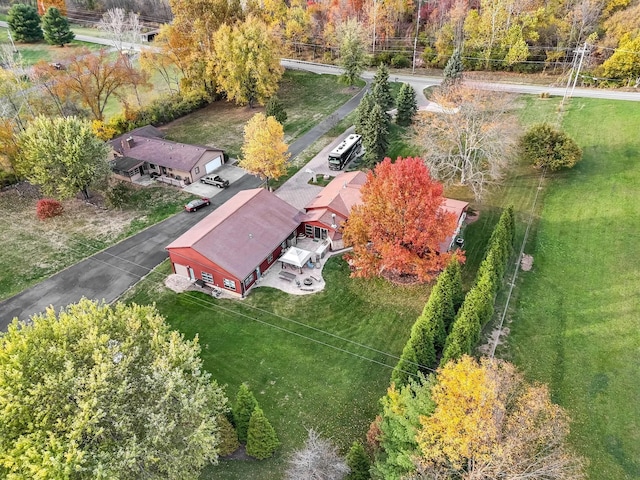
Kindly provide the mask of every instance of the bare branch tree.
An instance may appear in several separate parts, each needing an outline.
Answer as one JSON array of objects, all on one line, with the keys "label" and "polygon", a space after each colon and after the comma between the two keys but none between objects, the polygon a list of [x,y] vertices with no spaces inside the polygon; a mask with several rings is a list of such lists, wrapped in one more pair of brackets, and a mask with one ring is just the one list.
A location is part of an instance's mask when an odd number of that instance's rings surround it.
[{"label": "bare branch tree", "polygon": [[289,467],[286,473],[286,480],[342,480],[350,471],[343,458],[338,455],[337,448],[329,440],[322,438],[314,429],[308,429],[308,438],[303,449],[294,452],[289,461]]},{"label": "bare branch tree", "polygon": [[458,183],[469,187],[477,198],[481,198],[487,186],[499,182],[517,141],[517,123],[514,116],[510,114],[512,97],[501,92],[496,93],[473,89],[460,85],[441,90],[433,95],[433,101],[442,107],[440,112],[424,112],[418,118],[416,129],[419,144],[424,148],[423,157],[433,177],[445,183]]},{"label": "bare branch tree", "polygon": [[124,44],[133,43],[139,43],[141,29],[142,25],[139,20],[139,16],[133,12],[127,13],[123,8],[114,8],[106,11],[103,15],[98,27],[102,31],[106,32],[112,41],[115,48],[121,53],[128,48]]}]

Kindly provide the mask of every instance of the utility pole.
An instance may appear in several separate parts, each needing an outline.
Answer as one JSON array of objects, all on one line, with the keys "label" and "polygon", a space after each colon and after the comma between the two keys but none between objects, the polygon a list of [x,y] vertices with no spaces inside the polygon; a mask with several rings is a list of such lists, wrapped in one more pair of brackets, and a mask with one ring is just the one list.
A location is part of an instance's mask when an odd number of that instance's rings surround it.
[{"label": "utility pole", "polygon": [[[565,93],[561,102],[561,106],[564,106],[566,99],[572,97],[583,62],[585,53],[589,50],[589,44],[585,41],[584,46],[573,51],[575,55],[572,62],[572,67],[570,71],[565,90]],[[569,91],[569,87],[571,84],[572,76],[573,75],[573,83],[570,94]],[[577,62],[578,64],[577,69],[574,67]],[[579,62],[578,60],[578,54],[580,55]],[[574,75],[574,69],[576,70]]]},{"label": "utility pole", "polygon": [[576,75],[575,75],[573,84],[570,96],[572,96],[578,79],[583,62],[585,54],[588,50],[589,45],[588,44],[585,40],[584,46],[578,51],[580,54],[580,58],[578,66]]},{"label": "utility pole", "polygon": [[413,75],[415,72],[416,56],[419,28],[420,20],[421,6],[422,0],[419,0],[418,10],[417,17],[416,32],[414,40],[413,56],[412,73]]}]

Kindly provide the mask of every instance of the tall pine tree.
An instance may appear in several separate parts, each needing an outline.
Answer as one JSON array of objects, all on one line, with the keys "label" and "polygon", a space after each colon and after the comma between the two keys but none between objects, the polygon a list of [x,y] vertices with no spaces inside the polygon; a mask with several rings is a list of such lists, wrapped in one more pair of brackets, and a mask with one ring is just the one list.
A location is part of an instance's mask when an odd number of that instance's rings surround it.
[{"label": "tall pine tree", "polygon": [[41,21],[39,16],[35,7],[25,4],[17,3],[12,5],[8,12],[7,21],[10,30],[15,40],[19,42],[27,42],[25,43],[37,42],[43,39],[43,33],[40,25]]},{"label": "tall pine tree", "polygon": [[356,111],[355,125],[355,129],[357,133],[362,134],[366,128],[366,124],[370,114],[372,108],[374,104],[374,100],[371,92],[366,92],[359,104]]},{"label": "tall pine tree", "polygon": [[388,140],[390,123],[389,116],[377,102],[372,108],[363,129],[363,145],[365,149],[364,162],[368,167],[373,167],[384,158],[390,141]]},{"label": "tall pine tree", "polygon": [[449,86],[459,82],[462,78],[463,71],[463,67],[460,50],[457,47],[448,61],[443,71],[444,78],[443,83],[445,86]]},{"label": "tall pine tree", "polygon": [[42,28],[46,42],[52,45],[58,45],[62,47],[67,43],[70,43],[75,38],[75,34],[71,30],[68,20],[64,17],[62,15],[58,9],[54,7],[49,7],[42,19]]},{"label": "tall pine tree", "polygon": [[394,100],[391,94],[391,88],[389,82],[389,73],[385,64],[381,64],[378,68],[374,77],[372,85],[372,90],[376,103],[380,104],[384,112],[386,112],[394,107]]},{"label": "tall pine tree", "polygon": [[396,124],[406,126],[411,124],[418,109],[416,95],[416,93],[412,86],[407,83],[403,83],[399,91],[397,99],[397,105]]},{"label": "tall pine tree", "polygon": [[351,447],[346,457],[347,464],[351,472],[347,475],[346,480],[370,480],[370,471],[371,461],[364,448],[360,442],[354,442]]}]

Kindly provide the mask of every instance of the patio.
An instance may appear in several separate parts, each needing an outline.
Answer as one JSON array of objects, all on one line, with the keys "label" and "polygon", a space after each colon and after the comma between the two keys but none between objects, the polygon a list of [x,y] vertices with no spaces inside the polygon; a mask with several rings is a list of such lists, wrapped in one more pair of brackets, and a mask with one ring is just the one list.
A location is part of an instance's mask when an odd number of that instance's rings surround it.
[{"label": "patio", "polygon": [[279,260],[274,263],[268,271],[263,274],[254,287],[257,288],[266,286],[278,289],[290,294],[297,295],[304,295],[314,293],[323,290],[325,286],[325,282],[322,274],[322,270],[326,262],[331,255],[328,250],[328,240],[318,241],[305,237],[303,238],[298,238],[296,246],[291,248],[303,249],[311,253],[310,260],[313,266],[310,266],[309,261],[305,262],[302,267],[295,266],[291,264],[284,263]]}]

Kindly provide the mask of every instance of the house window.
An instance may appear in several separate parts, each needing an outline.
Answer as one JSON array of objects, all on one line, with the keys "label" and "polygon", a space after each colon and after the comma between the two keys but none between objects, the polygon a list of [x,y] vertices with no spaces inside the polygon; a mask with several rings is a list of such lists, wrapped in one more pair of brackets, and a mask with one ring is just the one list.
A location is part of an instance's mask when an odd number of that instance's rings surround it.
[{"label": "house window", "polygon": [[245,277],[244,283],[245,287],[247,287],[253,282],[254,278],[254,273],[252,272],[246,279]]},{"label": "house window", "polygon": [[199,174],[200,169],[198,169],[200,168],[196,166],[195,169],[195,174]]},{"label": "house window", "polygon": [[270,264],[273,262],[273,254],[270,254],[267,258],[267,263]]},{"label": "house window", "polygon": [[207,283],[213,284],[213,277],[211,273],[203,272],[201,272],[201,276],[203,281]]},{"label": "house window", "polygon": [[312,237],[313,235],[313,226],[311,225],[305,224],[305,235]]},{"label": "house window", "polygon": [[223,279],[223,284],[225,288],[236,291],[236,286],[235,281],[228,279]]},{"label": "house window", "polygon": [[151,169],[155,169],[156,167],[156,165],[151,163],[149,165],[150,170]]}]

